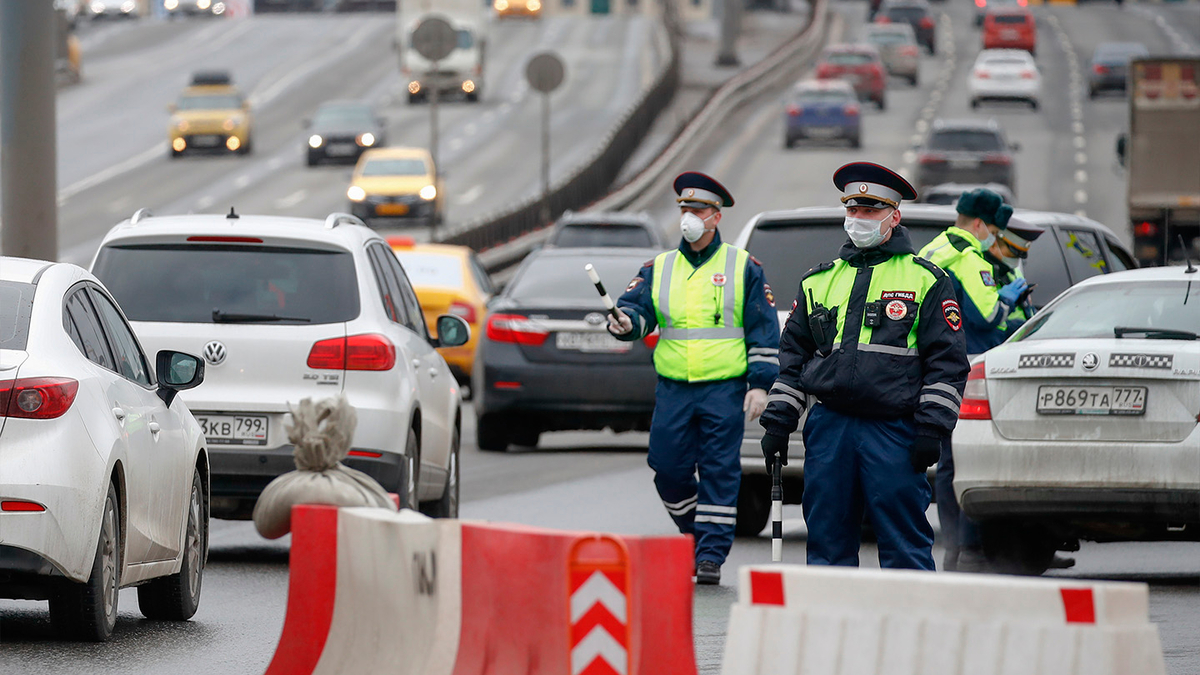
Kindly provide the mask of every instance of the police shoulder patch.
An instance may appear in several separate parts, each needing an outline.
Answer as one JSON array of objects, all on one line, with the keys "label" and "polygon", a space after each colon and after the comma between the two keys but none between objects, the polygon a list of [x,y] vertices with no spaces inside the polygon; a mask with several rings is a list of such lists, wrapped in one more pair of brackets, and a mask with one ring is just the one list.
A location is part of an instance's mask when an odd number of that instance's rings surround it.
[{"label": "police shoulder patch", "polygon": [[962,317],[960,308],[956,300],[950,299],[942,301],[942,309],[944,318],[949,327],[954,331],[960,331],[962,324]]},{"label": "police shoulder patch", "polygon": [[986,270],[980,270],[980,274],[984,285],[990,287],[994,287],[996,283],[991,272]]},{"label": "police shoulder patch", "polygon": [[773,308],[775,307],[775,298],[772,290],[769,284],[764,283],[764,294],[767,301],[769,305]]},{"label": "police shoulder patch", "polygon": [[635,276],[630,282],[626,288],[626,292],[632,291],[638,287],[641,283],[643,281],[643,277],[639,276]]}]

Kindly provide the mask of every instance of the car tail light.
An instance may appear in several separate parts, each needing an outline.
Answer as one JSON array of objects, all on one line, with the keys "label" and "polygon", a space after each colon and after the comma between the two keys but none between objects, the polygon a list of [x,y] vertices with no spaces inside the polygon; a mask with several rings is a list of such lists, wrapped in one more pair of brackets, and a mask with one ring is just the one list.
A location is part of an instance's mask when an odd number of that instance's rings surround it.
[{"label": "car tail light", "polygon": [[835,75],[837,71],[835,67],[829,64],[825,64],[823,63],[818,66],[816,73],[818,78],[823,78]]},{"label": "car tail light", "polygon": [[354,456],[370,458],[381,458],[383,453],[379,452],[359,450],[351,450],[346,453],[350,456]]},{"label": "car tail light", "polygon": [[498,342],[505,342],[537,346],[541,346],[546,340],[549,334],[539,323],[521,315],[503,314],[497,314],[490,317],[487,322],[486,331],[488,339]]},{"label": "car tail light", "polygon": [[919,22],[919,26],[922,28],[929,29],[934,27],[934,21],[929,17],[923,17]]},{"label": "car tail light", "polygon": [[1135,236],[1148,237],[1157,235],[1158,229],[1154,223],[1147,221],[1143,221],[1135,226],[1134,230]]},{"label": "car tail light", "polygon": [[460,317],[469,324],[474,324],[477,319],[476,311],[474,306],[461,301],[455,301],[450,304],[448,311],[449,314]]},{"label": "car tail light", "polygon": [[29,378],[0,382],[0,416],[13,418],[36,419],[53,419],[61,416],[71,407],[78,390],[78,380],[67,378],[45,377],[41,378]]},{"label": "car tail light", "polygon": [[1023,79],[1034,79],[1035,75],[1034,71],[1029,70],[1021,71],[1020,77]]},{"label": "car tail light", "polygon": [[394,367],[396,359],[395,347],[385,336],[376,334],[365,334],[328,339],[316,342],[311,349],[307,361],[308,368],[321,369],[368,371],[387,371]]},{"label": "car tail light", "polygon": [[974,72],[974,77],[981,79],[990,79],[990,73],[984,70],[980,69]]},{"label": "car tail light", "polygon": [[789,105],[786,110],[788,115],[792,117],[796,117],[800,116],[803,112],[803,108],[799,106],[795,105]]},{"label": "car tail light", "polygon": [[656,328],[653,332],[646,336],[643,340],[647,347],[651,349],[655,348],[660,337],[660,331]]},{"label": "car tail light", "polygon": [[880,15],[875,21],[875,23],[880,24],[888,24],[893,23],[889,17]]},{"label": "car tail light", "polygon": [[520,390],[523,386],[520,382],[512,381],[497,381],[493,383],[493,388],[504,390]]},{"label": "car tail light", "polygon": [[416,244],[415,239],[410,236],[400,236],[389,236],[386,240],[389,246],[394,249],[401,248],[413,248]]},{"label": "car tail light", "polygon": [[923,165],[940,164],[946,163],[947,159],[943,156],[935,153],[922,153],[918,158],[918,163]]},{"label": "car tail light", "polygon": [[964,393],[962,404],[960,408],[960,419],[985,420],[992,420],[988,396],[984,363],[981,362],[973,366],[970,370]]},{"label": "car tail light", "polygon": [[1000,154],[994,155],[987,155],[983,157],[982,162],[983,164],[994,165],[1001,165],[1006,166],[1011,164],[1011,157]]},{"label": "car tail light", "polygon": [[982,8],[986,7],[986,0],[975,0],[975,3],[977,7]]},{"label": "car tail light", "polygon": [[844,106],[843,110],[846,115],[851,116],[858,116],[860,112],[859,105],[851,103]]},{"label": "car tail light", "polygon": [[20,500],[5,500],[0,503],[0,511],[7,512],[43,512],[46,510],[44,506],[35,502]]},{"label": "car tail light", "polygon": [[1106,66],[1099,64],[1093,65],[1093,72],[1098,75],[1105,75],[1109,73],[1110,69]]}]

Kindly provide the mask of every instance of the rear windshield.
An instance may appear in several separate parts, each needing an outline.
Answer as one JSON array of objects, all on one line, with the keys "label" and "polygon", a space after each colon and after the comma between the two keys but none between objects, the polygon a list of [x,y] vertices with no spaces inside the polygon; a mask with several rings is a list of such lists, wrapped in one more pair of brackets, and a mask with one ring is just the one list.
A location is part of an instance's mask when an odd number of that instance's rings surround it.
[{"label": "rear windshield", "polygon": [[826,55],[825,62],[836,65],[863,65],[871,63],[874,60],[870,54],[858,52],[831,52]]},{"label": "rear windshield", "polygon": [[1127,62],[1136,56],[1144,56],[1148,54],[1147,50],[1144,46],[1138,45],[1120,46],[1122,45],[1104,46],[1103,45],[1096,48],[1093,59],[1098,61],[1103,60],[1117,62]]},{"label": "rear windshield", "polygon": [[886,14],[889,19],[896,20],[903,20],[910,23],[918,21],[926,16],[927,12],[924,8],[918,7],[892,7],[887,10]]},{"label": "rear windshield", "polygon": [[903,32],[895,31],[887,32],[872,32],[867,35],[868,41],[874,44],[901,44],[912,43],[913,39],[910,35]]},{"label": "rear windshield", "polygon": [[232,95],[198,95],[180,97],[177,106],[178,110],[228,110],[241,108],[242,104],[240,97]]},{"label": "rear windshield", "polygon": [[1022,24],[1026,23],[1027,19],[1026,15],[1014,14],[998,14],[992,16],[994,23],[1000,24]]},{"label": "rear windshield", "polygon": [[7,281],[0,281],[0,349],[26,350],[30,317],[35,288],[32,284]]},{"label": "rear windshield", "polygon": [[332,106],[319,109],[313,119],[313,126],[332,125],[353,125],[372,126],[375,120],[370,108],[362,106]]},{"label": "rear windshield", "polygon": [[985,58],[980,65],[991,67],[992,66],[1026,66],[1030,63],[1024,59],[1017,57],[993,57]]},{"label": "rear windshield", "polygon": [[[782,222],[777,226],[761,223],[750,236],[747,246],[748,252],[761,262],[768,282],[782,298],[793,299],[799,288],[801,279],[807,270],[821,263],[836,259],[843,243],[848,241],[841,218]],[[949,222],[927,225],[906,222],[914,247],[919,250],[950,224]],[[791,306],[789,302],[779,307]]]},{"label": "rear windshield", "polygon": [[970,151],[981,152],[998,151],[1003,149],[998,135],[991,131],[961,130],[946,130],[933,133],[928,147],[933,150],[958,151]]},{"label": "rear windshield", "polygon": [[610,256],[574,257],[541,256],[531,261],[505,293],[509,297],[516,299],[555,299],[576,302],[599,303],[599,297],[585,270],[585,264],[592,263],[609,293],[615,299],[645,263],[646,259]]},{"label": "rear windshield", "polygon": [[362,171],[362,176],[423,176],[429,173],[425,163],[422,159],[412,158],[405,158],[401,159],[372,159],[365,164]]},{"label": "rear windshield", "polygon": [[605,246],[650,248],[655,246],[651,236],[643,227],[630,225],[594,224],[570,225],[563,227],[554,239],[553,244],[560,247],[601,247]]},{"label": "rear windshield", "polygon": [[101,248],[93,272],[107,287],[132,321],[200,323],[227,322],[285,324],[323,324],[349,321],[359,315],[359,297],[354,260],[351,253],[286,247],[207,245],[120,245]]},{"label": "rear windshield", "polygon": [[432,287],[461,288],[463,284],[463,265],[461,259],[453,256],[411,251],[396,251],[395,255],[400,262],[412,285],[419,287]]},{"label": "rear windshield", "polygon": [[854,94],[848,91],[826,90],[803,91],[792,98],[793,103],[804,104],[831,103],[837,104],[848,103],[856,100]]},{"label": "rear windshield", "polygon": [[1183,338],[1187,336],[1155,331],[1184,331],[1188,333],[1200,333],[1200,284],[1180,281],[1145,281],[1138,282],[1111,283],[1075,289],[1033,318],[1013,340],[1080,338],[1113,338],[1117,327],[1128,329],[1148,329],[1149,333],[1125,331],[1125,338]]}]

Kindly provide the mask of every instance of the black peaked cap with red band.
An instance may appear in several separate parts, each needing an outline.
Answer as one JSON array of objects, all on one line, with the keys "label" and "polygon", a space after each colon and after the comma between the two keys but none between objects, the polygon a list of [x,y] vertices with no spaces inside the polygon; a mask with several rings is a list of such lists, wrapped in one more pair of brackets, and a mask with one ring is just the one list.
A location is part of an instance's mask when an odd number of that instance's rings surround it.
[{"label": "black peaked cap with red band", "polygon": [[841,201],[846,206],[861,206],[875,208],[893,207],[898,208],[902,200],[914,200],[917,196],[916,191],[910,183],[897,173],[883,166],[869,162],[853,162],[842,166],[833,175],[833,183],[843,194]]},{"label": "black peaked cap with red band", "polygon": [[722,208],[734,206],[734,199],[728,190],[720,183],[708,175],[698,172],[684,172],[675,179],[673,186],[678,196],[676,200],[681,206]]}]

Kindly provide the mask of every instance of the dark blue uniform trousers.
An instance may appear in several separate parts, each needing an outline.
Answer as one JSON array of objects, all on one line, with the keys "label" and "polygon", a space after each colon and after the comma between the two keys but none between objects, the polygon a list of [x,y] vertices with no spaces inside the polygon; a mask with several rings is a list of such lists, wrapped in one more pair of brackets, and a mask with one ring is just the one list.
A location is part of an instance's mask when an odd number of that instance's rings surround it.
[{"label": "dark blue uniform trousers", "polygon": [[946,443],[943,447],[935,478],[935,484],[937,499],[937,506],[941,530],[947,552],[954,557],[963,549],[981,549],[981,537],[978,525],[962,513],[953,488],[955,468],[951,443]]},{"label": "dark blue uniform trousers", "polygon": [[876,420],[843,415],[816,403],[811,410],[804,428],[805,452],[803,510],[808,530],[807,561],[810,565],[857,566],[864,509],[876,534],[881,567],[934,570],[932,548],[934,533],[924,513],[931,503],[932,491],[924,472],[914,471],[910,461],[910,449],[915,437],[915,424],[910,420]]},{"label": "dark blue uniform trousers", "polygon": [[648,464],[655,472],[655,485],[664,504],[682,534],[693,534],[696,539],[696,561],[707,560],[723,564],[733,543],[736,520],[736,504],[741,479],[740,452],[744,429],[743,405],[747,386],[744,378],[697,383],[682,382],[660,377],[656,389],[656,401],[650,431]]}]

